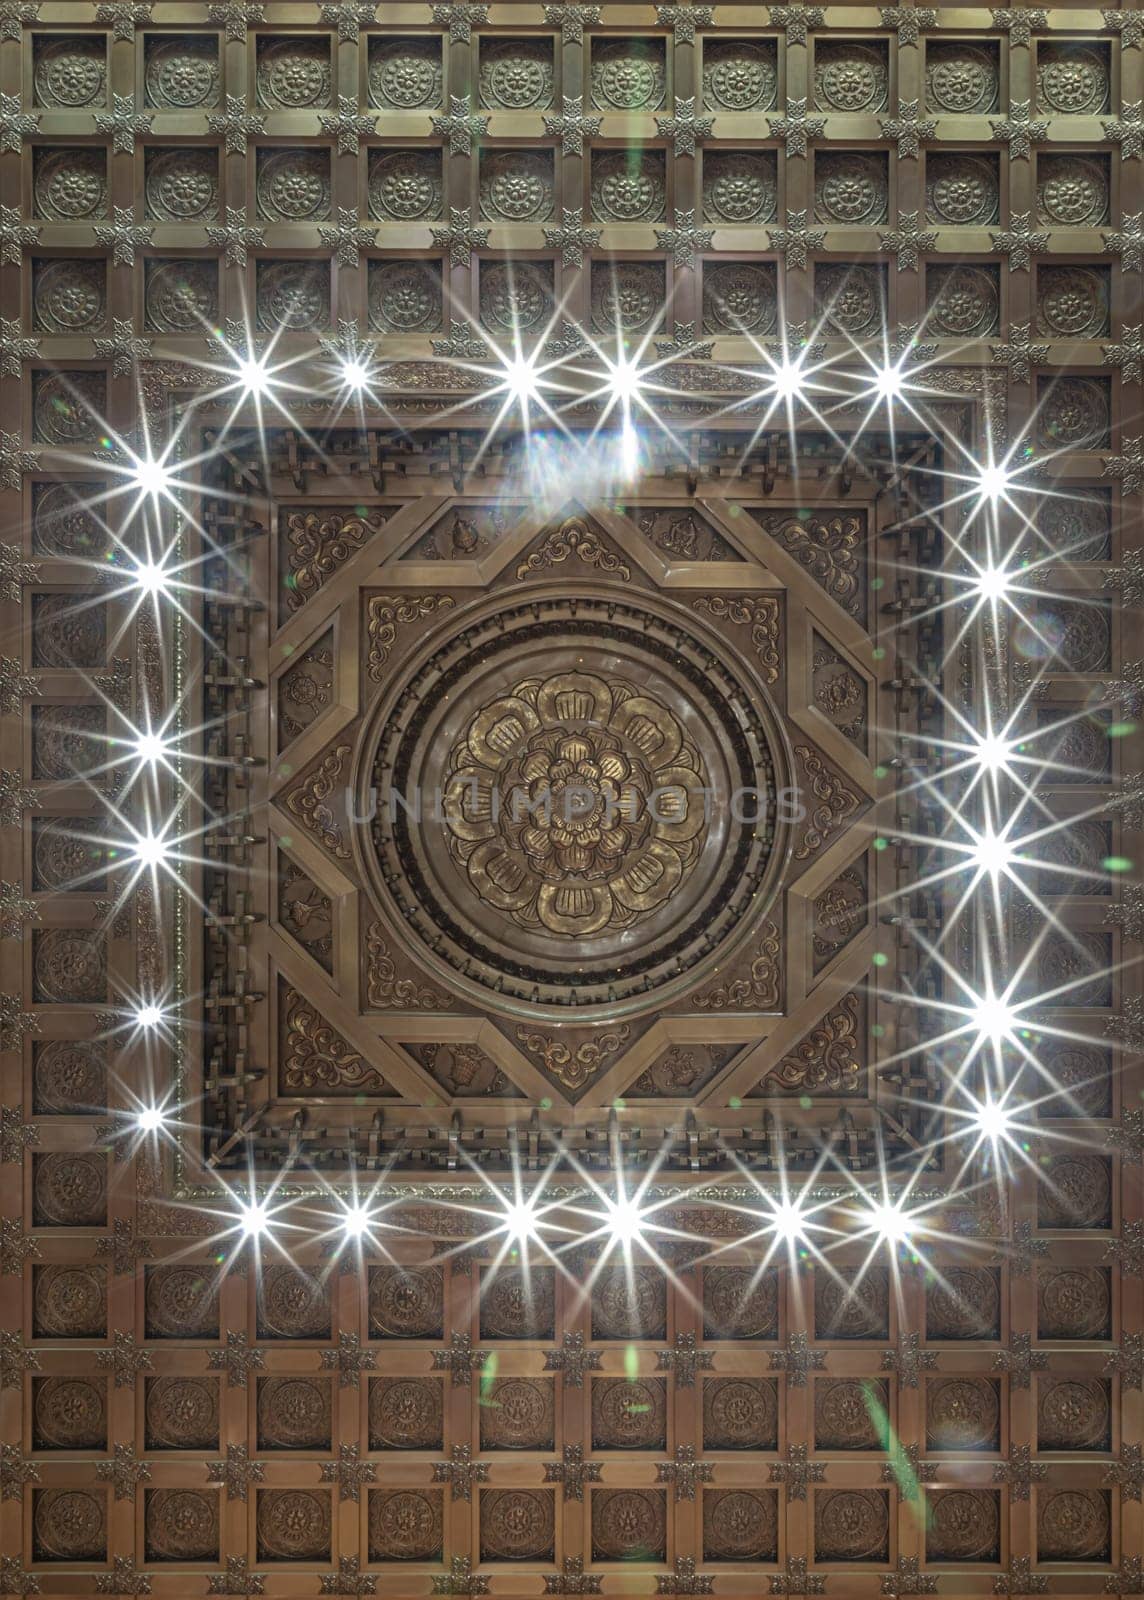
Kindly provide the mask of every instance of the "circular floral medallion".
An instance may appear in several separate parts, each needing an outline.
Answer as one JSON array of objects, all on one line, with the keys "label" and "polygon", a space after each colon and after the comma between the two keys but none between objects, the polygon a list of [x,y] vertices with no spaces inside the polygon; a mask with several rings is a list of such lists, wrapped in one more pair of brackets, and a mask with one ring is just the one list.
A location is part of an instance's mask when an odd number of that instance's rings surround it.
[{"label": "circular floral medallion", "polygon": [[37,1223],[42,1226],[76,1227],[98,1225],[104,1221],[106,1210],[106,1160],[101,1156],[97,1159],[60,1151],[41,1156],[35,1168],[34,1205]]},{"label": "circular floral medallion", "polygon": [[815,1510],[815,1543],[818,1556],[829,1560],[870,1561],[882,1556],[887,1545],[889,1519],[888,1506],[885,1496],[877,1491],[843,1490],[818,1495]]},{"label": "circular floral medallion", "polygon": [[404,109],[434,108],[442,102],[442,66],[440,41],[429,38],[371,38],[367,83],[370,103],[381,108]]},{"label": "circular floral medallion", "polygon": [[592,206],[594,215],[608,220],[627,221],[651,221],[663,219],[666,213],[666,177],[662,153],[632,149],[599,151],[592,155]]},{"label": "circular floral medallion", "polygon": [[1107,1495],[1099,1491],[1047,1490],[1038,1495],[1037,1554],[1041,1560],[1078,1562],[1106,1560],[1110,1536],[1110,1515]]},{"label": "circular floral medallion", "polygon": [[665,275],[662,263],[644,262],[600,263],[594,267],[592,279],[592,318],[594,327],[602,333],[641,333],[658,323],[663,314],[665,291]]},{"label": "circular floral medallion", "polygon": [[387,263],[370,263],[369,284],[369,312],[371,325],[375,330],[400,333],[431,331],[441,327],[441,285],[435,275],[419,261],[395,261]]},{"label": "circular floral medallion", "polygon": [[324,152],[315,150],[278,150],[269,152],[260,162],[256,187],[259,216],[275,221],[312,221],[329,216],[330,207],[330,185],[328,155]]},{"label": "circular floral medallion", "polygon": [[152,1560],[179,1562],[200,1561],[217,1558],[219,1537],[219,1512],[217,1495],[190,1489],[157,1489],[148,1493],[146,1524],[146,1556]]},{"label": "circular floral medallion", "polygon": [[178,222],[211,220],[218,215],[218,181],[217,158],[214,152],[178,148],[156,151],[148,163],[145,188],[148,215],[166,221]]},{"label": "circular floral medallion", "polygon": [[947,1450],[986,1450],[991,1448],[996,1437],[999,1419],[999,1403],[996,1387],[990,1381],[952,1377],[931,1381],[928,1395],[927,1434],[930,1447]]},{"label": "circular floral medallion", "polygon": [[258,1320],[260,1337],[292,1339],[329,1338],[330,1314],[328,1299],[321,1286],[306,1273],[283,1263],[264,1269],[258,1292]]},{"label": "circular floral medallion", "polygon": [[[394,1561],[427,1561],[439,1556],[442,1537],[442,1504],[440,1492],[410,1489],[371,1494],[369,1512],[369,1542],[371,1559]],[[486,1508],[482,1505],[482,1522]]]},{"label": "circular floral medallion", "polygon": [[[1037,525],[1053,551],[1063,558],[1073,562],[1107,559],[1110,543],[1111,509],[1107,496],[1087,490],[1081,493],[1060,492],[1047,497],[1038,510]],[[1060,1067],[1056,1063],[1053,1076],[1060,1082]],[[1091,1076],[1091,1061],[1084,1057],[1087,1067],[1086,1076]]]},{"label": "circular floral medallion", "polygon": [[218,1442],[219,1412],[217,1380],[167,1376],[148,1381],[145,1410],[148,1448],[183,1450],[215,1448]]},{"label": "circular floral medallion", "polygon": [[179,1265],[149,1270],[147,1274],[145,1304],[148,1337],[193,1339],[218,1336],[217,1296],[210,1279],[209,1270],[191,1265]]},{"label": "circular floral medallion", "polygon": [[817,265],[815,271],[815,297],[819,314],[827,316],[832,323],[855,337],[863,337],[880,330],[884,323],[885,287],[880,269],[873,266],[828,263]]},{"label": "circular floral medallion", "polygon": [[102,1271],[79,1267],[49,1266],[37,1270],[35,1285],[35,1319],[37,1335],[42,1337],[75,1338],[102,1336],[106,1325],[106,1282]]},{"label": "circular floral medallion", "polygon": [[999,79],[997,57],[987,45],[978,46],[966,40],[944,42],[930,39],[926,47],[926,101],[930,109],[953,114],[983,114],[997,110],[999,101]]},{"label": "circular floral medallion", "polygon": [[380,220],[414,220],[440,217],[442,204],[441,156],[433,151],[397,151],[378,154],[370,163],[368,197],[371,215]]},{"label": "circular floral medallion", "polygon": [[747,1449],[772,1448],[777,1436],[778,1415],[777,1392],[770,1383],[745,1379],[707,1380],[704,1385],[704,1407],[705,1430],[717,1436],[720,1449],[736,1448]]},{"label": "circular floral medallion", "polygon": [[967,1340],[997,1337],[1000,1316],[1000,1289],[997,1277],[988,1269],[951,1267],[946,1269],[927,1291],[926,1312],[928,1337],[932,1339]]},{"label": "circular floral medallion", "polygon": [[999,199],[997,168],[988,158],[958,152],[953,154],[933,153],[926,156],[927,219],[940,225],[957,226],[981,226],[997,220]]},{"label": "circular floral medallion", "polygon": [[778,1281],[772,1272],[758,1273],[754,1268],[727,1266],[706,1269],[704,1276],[705,1327],[709,1336],[721,1339],[769,1339],[778,1337]]},{"label": "circular floral medallion", "polygon": [[1039,417],[1038,433],[1042,441],[1063,448],[1086,449],[1097,448],[1107,441],[1110,424],[1108,388],[1099,380],[1080,378],[1062,378],[1053,380],[1045,398]]},{"label": "circular floral medallion", "polygon": [[993,1558],[999,1540],[999,1510],[996,1496],[972,1491],[953,1490],[932,1495],[929,1500],[931,1517],[930,1546],[942,1559],[964,1561],[985,1561]]},{"label": "circular floral medallion", "polygon": [[552,301],[551,277],[544,263],[531,264],[527,262],[514,263],[497,261],[482,264],[480,271],[480,313],[482,323],[491,329],[508,335],[529,331],[542,324],[549,315]]},{"label": "circular floral medallion", "polygon": [[370,1448],[414,1450],[441,1447],[443,1409],[442,1388],[440,1379],[410,1378],[373,1380],[370,1386],[369,1410]]},{"label": "circular floral medallion", "polygon": [[105,263],[70,259],[37,264],[33,288],[33,317],[35,326],[54,333],[82,333],[102,329],[106,311]]},{"label": "circular floral medallion", "polygon": [[1067,154],[1042,159],[1038,165],[1037,206],[1039,219],[1052,225],[1071,227],[1092,227],[1108,221],[1108,173],[1100,160],[1076,154]]},{"label": "circular floral medallion", "polygon": [[214,263],[189,260],[185,261],[149,261],[146,266],[145,309],[147,325],[159,331],[176,332],[206,330],[217,317],[217,269]]},{"label": "circular floral medallion", "polygon": [[820,220],[842,224],[870,224],[886,220],[888,199],[885,167],[878,156],[862,152],[846,153],[826,152],[815,159],[815,212]]},{"label": "circular floral medallion", "polygon": [[[65,482],[34,486],[33,541],[37,553],[57,556],[62,559],[94,559],[108,541],[94,512],[83,501],[98,499],[102,485]],[[50,821],[41,832],[50,829],[57,834],[70,832],[70,822],[62,829]],[[45,881],[43,887],[52,886]]]},{"label": "circular floral medallion", "polygon": [[218,102],[219,74],[217,47],[213,39],[185,35],[173,38],[154,36],[148,39],[145,73],[145,92],[148,105],[175,110],[212,106]]},{"label": "circular floral medallion", "polygon": [[666,67],[662,44],[658,41],[641,42],[632,38],[593,42],[591,69],[592,100],[599,109],[653,111],[663,105],[666,92]]},{"label": "circular floral medallion", "polygon": [[1099,269],[1070,264],[1066,266],[1041,266],[1037,273],[1039,331],[1062,338],[1093,338],[1107,333],[1109,325],[1109,281],[1106,273]]},{"label": "circular floral medallion", "polygon": [[888,70],[886,57],[881,49],[851,41],[816,43],[814,77],[817,105],[822,109],[853,113],[882,111],[886,108],[888,93]]},{"label": "circular floral medallion", "polygon": [[103,1491],[96,1493],[78,1489],[47,1489],[36,1493],[33,1514],[33,1526],[36,1556],[41,1560],[74,1562],[105,1559],[107,1533]]},{"label": "circular floral medallion", "polygon": [[260,41],[257,71],[258,104],[269,108],[287,110],[328,107],[331,102],[331,74],[328,45],[323,41],[296,38]]},{"label": "circular floral medallion", "polygon": [[494,1382],[482,1402],[489,1413],[481,1418],[483,1448],[512,1449],[538,1449],[551,1447],[552,1428],[549,1403],[545,1392],[552,1380],[538,1382],[528,1378],[506,1378]]},{"label": "circular floral medallion", "polygon": [[480,203],[482,216],[504,221],[534,221],[547,219],[552,215],[554,196],[551,156],[546,152],[500,151],[488,153],[482,158],[480,176]]},{"label": "circular floral medallion", "polygon": [[36,101],[41,106],[68,109],[102,105],[106,103],[106,48],[103,34],[86,38],[42,38],[37,41],[34,77]]},{"label": "circular floral medallion", "polygon": [[778,304],[775,270],[772,265],[741,262],[723,262],[705,267],[703,282],[703,331],[763,334],[771,332],[777,324]]},{"label": "circular floral medallion", "polygon": [[1042,1268],[1039,1293],[1038,1334],[1041,1339],[1101,1339],[1107,1337],[1110,1313],[1110,1299],[1107,1268]]},{"label": "circular floral medallion", "polygon": [[729,1561],[774,1561],[777,1557],[778,1521],[777,1494],[773,1491],[730,1490],[709,1491],[703,1495],[703,1533],[705,1557]]},{"label": "circular floral medallion", "polygon": [[269,1441],[272,1448],[312,1449],[320,1447],[329,1430],[329,1406],[326,1392],[319,1382],[300,1377],[260,1383],[258,1396],[259,1435]]},{"label": "circular floral medallion", "polygon": [[107,1450],[107,1395],[105,1382],[91,1382],[91,1378],[43,1378],[35,1387],[35,1409],[32,1424],[39,1450]]},{"label": "circular floral medallion", "polygon": [[777,59],[771,46],[746,40],[728,41],[708,40],[704,49],[702,82],[705,107],[731,112],[767,109],[775,105],[778,83]]},{"label": "circular floral medallion", "polygon": [[[779,829],[771,808],[778,737],[763,690],[716,654],[713,641],[693,635],[694,621],[625,601],[625,620],[609,614],[610,600],[584,595],[572,610],[566,597],[539,591],[536,602],[509,606],[491,602],[467,614],[411,673],[389,716],[390,696],[379,702],[359,755],[359,783],[385,797],[371,826],[359,830],[355,840],[378,897],[432,969],[448,968],[453,983],[512,1013],[526,995],[536,1015],[548,1004],[594,1008],[628,999],[633,1009],[654,1004],[663,989],[681,987],[690,968],[705,970],[749,929],[727,898],[769,889]],[[587,525],[571,518],[536,556],[537,568],[587,553],[604,574],[619,563]],[[412,824],[393,793],[440,794],[440,821]],[[764,816],[750,825],[736,818],[742,790],[758,791]],[[744,743],[743,726],[755,728],[755,742]]]},{"label": "circular floral medallion", "polygon": [[1110,1426],[1110,1407],[1107,1389],[1101,1381],[1065,1380],[1042,1386],[1038,1433],[1038,1439],[1041,1447],[1062,1450],[1097,1450],[1106,1448]]},{"label": "circular floral medallion", "polygon": [[272,261],[259,264],[257,284],[257,318],[259,327],[272,330],[281,327],[292,329],[308,329],[325,326],[328,320],[329,296],[329,271],[327,263],[304,261]]},{"label": "circular floral medallion", "polygon": [[482,40],[479,79],[482,105],[498,109],[517,110],[549,107],[553,100],[554,73],[551,43],[546,39],[522,39]]},{"label": "circular floral medallion", "polygon": [[1081,115],[1095,115],[1107,110],[1109,88],[1106,61],[1099,49],[1072,44],[1066,46],[1041,45],[1038,55],[1037,83],[1040,109],[1051,113]]},{"label": "circular floral medallion", "polygon": [[61,221],[86,220],[105,216],[107,212],[107,156],[105,151],[96,149],[60,149],[37,152],[34,186],[36,214],[46,219]]},{"label": "circular floral medallion", "polygon": [[666,1424],[662,1380],[643,1381],[633,1380],[593,1380],[593,1439],[595,1448],[644,1450],[662,1448]]},{"label": "circular floral medallion", "polygon": [[777,213],[777,171],[769,152],[729,152],[705,150],[703,156],[703,185],[705,219],[730,223],[763,222],[773,220]]}]

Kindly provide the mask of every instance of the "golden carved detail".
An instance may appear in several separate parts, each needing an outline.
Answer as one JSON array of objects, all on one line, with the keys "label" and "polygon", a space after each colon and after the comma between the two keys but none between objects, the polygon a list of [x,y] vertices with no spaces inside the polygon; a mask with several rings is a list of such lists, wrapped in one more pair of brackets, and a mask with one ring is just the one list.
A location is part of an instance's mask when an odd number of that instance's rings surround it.
[{"label": "golden carved detail", "polygon": [[333,810],[326,802],[336,789],[345,763],[351,753],[351,746],[343,743],[327,754],[319,766],[296,788],[286,798],[287,809],[339,859],[349,859],[350,851],[345,842],[341,825]]},{"label": "golden carved detail", "polygon": [[561,564],[574,556],[586,565],[598,568],[602,572],[616,574],[624,581],[630,580],[631,568],[616,554],[605,547],[597,533],[580,518],[572,516],[547,535],[543,543],[517,566],[516,579],[521,580],[542,569]]},{"label": "golden carved detail", "polygon": [[450,852],[478,897],[527,930],[574,938],[631,927],[674,895],[698,857],[707,826],[700,791],[706,782],[701,760],[672,711],[625,680],[567,671],[548,678],[527,678],[477,712],[452,754],[444,805]]},{"label": "golden carved detail", "polygon": [[796,860],[806,860],[826,842],[858,808],[859,798],[843,781],[841,775],[829,768],[816,751],[806,746],[795,746],[795,754],[806,776],[805,790],[817,803],[809,812],[805,830],[793,853]]},{"label": "golden carved detail", "polygon": [[396,629],[399,624],[410,624],[437,611],[452,608],[456,602],[448,595],[406,596],[379,594],[369,597],[367,612],[367,627],[369,642],[367,669],[372,681],[379,682],[396,639]]},{"label": "golden carved detail", "polygon": [[624,1024],[617,1029],[583,1042],[573,1049],[558,1038],[531,1031],[525,1026],[519,1024],[515,1034],[525,1050],[539,1057],[546,1071],[567,1089],[574,1092],[583,1088],[623,1046],[630,1036],[630,1027]]},{"label": "golden carved detail", "polygon": [[772,920],[765,923],[757,954],[751,963],[750,976],[725,982],[695,998],[693,1004],[697,1010],[710,1011],[733,1009],[776,1010],[781,1002],[780,930]]},{"label": "golden carved detail", "polygon": [[385,1009],[448,1009],[446,998],[429,987],[398,977],[379,923],[372,922],[367,930],[367,1001],[370,1006]]},{"label": "golden carved detail", "polygon": [[751,639],[759,659],[765,681],[774,684],[778,679],[780,670],[779,641],[779,601],[773,597],[760,598],[711,595],[698,598],[692,602],[693,609],[740,626],[751,626]]}]

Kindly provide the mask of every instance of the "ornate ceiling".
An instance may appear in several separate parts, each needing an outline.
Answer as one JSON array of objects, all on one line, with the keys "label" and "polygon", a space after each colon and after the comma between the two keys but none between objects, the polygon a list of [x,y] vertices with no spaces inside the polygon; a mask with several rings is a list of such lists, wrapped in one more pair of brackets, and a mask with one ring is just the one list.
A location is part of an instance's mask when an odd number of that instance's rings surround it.
[{"label": "ornate ceiling", "polygon": [[2,824],[2,1595],[242,1595],[1144,1595],[1140,955],[1141,669],[1128,610],[1140,602],[1143,11],[1131,9],[143,0],[0,0]]}]

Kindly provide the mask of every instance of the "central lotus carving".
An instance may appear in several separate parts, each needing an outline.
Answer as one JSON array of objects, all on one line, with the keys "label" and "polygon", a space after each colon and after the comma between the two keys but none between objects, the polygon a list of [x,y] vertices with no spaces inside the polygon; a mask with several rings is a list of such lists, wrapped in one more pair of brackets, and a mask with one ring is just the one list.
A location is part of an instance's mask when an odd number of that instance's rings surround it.
[{"label": "central lotus carving", "polygon": [[479,710],[451,754],[443,809],[451,854],[477,895],[529,930],[577,937],[628,928],[661,906],[677,891],[698,856],[706,828],[704,767],[675,715],[657,699],[622,680],[571,672],[526,679]]}]

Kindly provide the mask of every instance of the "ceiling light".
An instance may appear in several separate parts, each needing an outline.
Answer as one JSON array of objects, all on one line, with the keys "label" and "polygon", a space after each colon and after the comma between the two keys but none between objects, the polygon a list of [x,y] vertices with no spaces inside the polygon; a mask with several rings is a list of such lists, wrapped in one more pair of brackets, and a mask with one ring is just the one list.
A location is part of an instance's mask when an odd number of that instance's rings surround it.
[{"label": "ceiling light", "polygon": [[154,766],[164,759],[174,747],[172,742],[153,732],[136,733],[127,741],[133,755],[142,763]]},{"label": "ceiling light", "polygon": [[341,367],[341,377],[344,384],[354,390],[361,390],[368,385],[370,377],[367,367],[360,357],[353,357],[343,360]]},{"label": "ceiling light", "polygon": [[881,1201],[869,1201],[866,1215],[867,1231],[875,1233],[880,1239],[890,1244],[906,1244],[913,1230],[909,1214],[903,1210],[899,1204]]},{"label": "ceiling light", "polygon": [[901,399],[904,391],[904,383],[903,374],[899,366],[891,364],[878,369],[874,377],[872,388],[879,399],[889,402]]},{"label": "ceiling light", "polygon": [[977,1130],[994,1143],[1008,1136],[1014,1125],[1014,1119],[1004,1105],[990,1098],[974,1108],[973,1121]]},{"label": "ceiling light", "polygon": [[1005,770],[1015,753],[1015,747],[1011,742],[996,735],[990,735],[978,740],[972,752],[975,762],[984,772],[995,773]]},{"label": "ceiling light", "polygon": [[359,1239],[369,1231],[373,1220],[372,1212],[366,1207],[357,1205],[346,1208],[341,1219],[342,1228],[348,1238]]},{"label": "ceiling light", "polygon": [[169,490],[174,480],[174,475],[164,462],[145,457],[134,459],[130,472],[130,481],[144,493],[156,495]]},{"label": "ceiling light", "polygon": [[138,1006],[133,1013],[133,1019],[137,1026],[144,1029],[152,1029],[158,1027],[164,1018],[164,1009],[153,1002]]},{"label": "ceiling light", "polygon": [[237,376],[244,391],[248,396],[259,397],[268,393],[271,386],[271,381],[263,360],[249,357],[238,360],[237,369]]},{"label": "ceiling light", "polygon": [[139,1132],[146,1134],[158,1132],[165,1124],[167,1120],[166,1115],[162,1108],[157,1106],[149,1106],[136,1113],[134,1119],[135,1125]]},{"label": "ceiling light", "polygon": [[988,566],[979,570],[972,585],[982,601],[997,601],[1005,599],[1012,589],[1015,574],[1003,567]]},{"label": "ceiling light", "polygon": [[805,1215],[800,1205],[796,1202],[785,1199],[773,1205],[773,1213],[769,1221],[770,1230],[779,1238],[789,1243],[795,1243],[803,1236]]},{"label": "ceiling light", "polygon": [[144,867],[156,867],[168,859],[171,853],[170,843],[163,838],[149,835],[136,838],[130,846],[129,855],[132,861]]},{"label": "ceiling light", "polygon": [[533,362],[522,355],[517,355],[502,365],[504,386],[513,399],[523,403],[537,399],[539,394],[538,379]]},{"label": "ceiling light", "polygon": [[801,400],[804,395],[806,384],[806,376],[800,362],[791,363],[785,360],[768,375],[767,383],[776,398],[788,401]]},{"label": "ceiling light", "polygon": [[239,1226],[244,1236],[253,1237],[260,1235],[269,1229],[270,1218],[266,1206],[261,1202],[256,1201],[242,1204],[239,1209]]},{"label": "ceiling light", "polygon": [[970,1011],[971,1020],[981,1039],[989,1041],[995,1045],[999,1044],[1013,1033],[1017,1020],[1016,1012],[1004,998],[991,994],[978,999]]},{"label": "ceiling light", "polygon": [[975,841],[970,853],[970,861],[983,872],[995,877],[1008,869],[1016,859],[1016,852],[1012,844],[1004,837],[990,831],[982,835]]},{"label": "ceiling light", "polygon": [[506,1205],[502,1224],[503,1230],[510,1238],[521,1243],[536,1239],[539,1235],[535,1210],[532,1203],[523,1201],[515,1201]]},{"label": "ceiling light", "polygon": [[981,499],[996,504],[1007,492],[1013,483],[1014,477],[1004,465],[991,462],[977,469],[975,483],[976,490]]},{"label": "ceiling light", "polygon": [[137,563],[130,575],[133,583],[142,593],[157,596],[167,593],[170,587],[171,579],[169,570],[161,564],[151,561]]},{"label": "ceiling light", "polygon": [[615,1201],[608,1200],[607,1228],[611,1241],[616,1244],[628,1245],[642,1238],[645,1218],[643,1211],[636,1201],[625,1196],[621,1196]]}]

